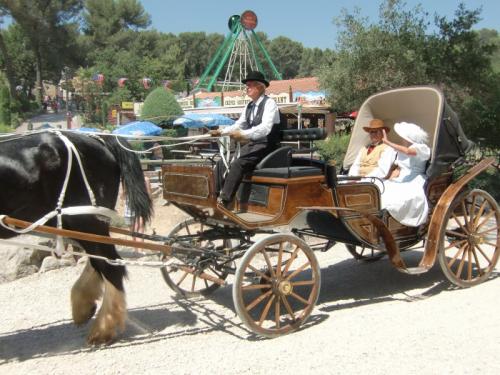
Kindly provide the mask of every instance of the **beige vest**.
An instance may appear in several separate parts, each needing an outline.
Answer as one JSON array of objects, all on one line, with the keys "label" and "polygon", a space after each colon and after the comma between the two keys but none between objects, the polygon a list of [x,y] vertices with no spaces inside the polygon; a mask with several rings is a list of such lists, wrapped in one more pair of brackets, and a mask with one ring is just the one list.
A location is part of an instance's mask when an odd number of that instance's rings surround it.
[{"label": "beige vest", "polygon": [[377,167],[380,158],[382,153],[388,145],[382,143],[378,145],[367,155],[368,147],[364,147],[361,152],[362,154],[360,160],[359,175],[365,176]]}]

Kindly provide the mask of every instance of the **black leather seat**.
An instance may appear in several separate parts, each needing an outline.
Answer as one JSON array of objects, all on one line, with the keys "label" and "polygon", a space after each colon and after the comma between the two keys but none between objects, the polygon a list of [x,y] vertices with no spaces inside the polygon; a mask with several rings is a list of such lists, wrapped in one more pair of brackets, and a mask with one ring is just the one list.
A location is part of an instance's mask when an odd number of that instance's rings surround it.
[{"label": "black leather seat", "polygon": [[265,177],[286,178],[303,177],[308,176],[323,175],[322,169],[308,166],[290,166],[292,167],[270,168],[266,168],[253,171],[253,176]]}]

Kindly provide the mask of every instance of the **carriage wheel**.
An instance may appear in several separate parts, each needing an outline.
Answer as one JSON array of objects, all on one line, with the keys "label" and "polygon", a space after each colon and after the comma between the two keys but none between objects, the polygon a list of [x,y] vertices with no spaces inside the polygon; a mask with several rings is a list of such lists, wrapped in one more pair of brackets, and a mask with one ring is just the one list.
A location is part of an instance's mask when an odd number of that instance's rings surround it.
[{"label": "carriage wheel", "polygon": [[480,283],[488,278],[497,263],[500,251],[500,213],[496,201],[487,192],[480,190],[473,190],[463,194],[453,201],[446,215],[442,225],[441,245],[439,253],[439,263],[445,275],[452,283],[462,287],[469,287]]},{"label": "carriage wheel", "polygon": [[245,253],[237,270],[233,287],[233,298],[237,314],[246,326],[253,332],[266,337],[273,337],[296,330],[304,323],[311,313],[316,303],[319,294],[320,284],[320,270],[314,253],[305,242],[293,235],[287,234],[275,234],[257,242]]},{"label": "carriage wheel", "polygon": [[386,253],[385,251],[380,251],[380,250],[363,246],[357,246],[350,244],[345,244],[347,249],[356,260],[361,260],[367,262],[376,261],[381,259]]},{"label": "carriage wheel", "polygon": [[[163,259],[166,260],[172,259],[172,265],[161,268],[162,275],[168,286],[178,294],[186,298],[205,296],[210,294],[220,287],[220,284],[210,280],[205,277],[226,280],[228,273],[226,270],[218,270],[210,259],[204,259],[198,255],[180,254]],[[211,241],[205,240],[200,240],[197,234],[209,228],[205,225],[192,218],[180,223],[169,232],[168,237],[178,237],[183,246],[192,247],[199,249],[204,248],[211,248],[215,250],[221,250],[225,248],[231,247],[231,240],[227,239]],[[203,272],[204,277],[200,277],[198,272]]]}]

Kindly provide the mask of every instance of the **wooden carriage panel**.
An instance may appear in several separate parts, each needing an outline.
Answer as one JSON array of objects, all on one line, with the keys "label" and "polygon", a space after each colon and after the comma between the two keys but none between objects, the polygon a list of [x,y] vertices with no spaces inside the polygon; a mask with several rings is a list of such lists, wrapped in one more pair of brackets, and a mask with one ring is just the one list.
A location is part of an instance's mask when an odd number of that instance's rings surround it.
[{"label": "wooden carriage panel", "polygon": [[[285,186],[279,185],[268,185],[248,183],[244,183],[242,187],[244,189],[250,189],[249,196],[241,197],[242,199],[237,202],[237,209],[241,211],[248,212],[271,215],[275,215],[281,212],[283,204],[285,192]],[[262,189],[261,194],[265,194],[264,199],[253,199],[252,192],[259,188]]]},{"label": "wooden carriage panel", "polygon": [[[302,207],[317,206],[330,207],[334,205],[331,190],[324,183],[324,176],[312,176],[292,178],[258,177],[254,176],[249,180],[244,181],[244,183],[250,183],[269,187],[269,194],[266,205],[258,204],[241,204],[241,208],[243,212],[234,215],[233,219],[244,227],[252,228],[260,225],[273,226],[277,226],[289,224],[293,219],[298,214],[302,211]],[[254,213],[268,216],[269,218],[259,223],[251,223],[245,220],[246,213]]]},{"label": "wooden carriage panel", "polygon": [[[363,183],[356,183],[352,184],[340,184],[336,186],[336,191],[339,207],[353,209],[365,212],[378,212],[380,209],[380,192],[376,185]],[[344,212],[340,211],[339,216],[349,216],[354,215],[350,212]]]},{"label": "wooden carriage panel", "polygon": [[201,206],[215,206],[214,182],[213,171],[211,166],[183,164],[169,164],[162,167],[163,197],[167,200],[173,200],[179,203],[184,203]]}]

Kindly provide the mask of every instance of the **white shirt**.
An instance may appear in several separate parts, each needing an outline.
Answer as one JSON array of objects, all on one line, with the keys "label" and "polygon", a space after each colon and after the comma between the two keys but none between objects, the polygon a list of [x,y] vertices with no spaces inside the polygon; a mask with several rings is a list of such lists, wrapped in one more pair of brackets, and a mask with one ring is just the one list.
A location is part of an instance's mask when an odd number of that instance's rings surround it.
[{"label": "white shirt", "polygon": [[[274,99],[268,98],[265,104],[262,116],[262,119],[261,123],[250,128],[246,120],[246,111],[248,104],[242,112],[239,119],[233,125],[220,129],[223,135],[236,130],[240,130],[243,135],[253,141],[259,140],[267,136],[271,132],[273,125],[280,122],[278,107]],[[252,120],[257,112],[259,106],[265,95],[261,95],[254,104],[253,113],[249,116]]]}]

